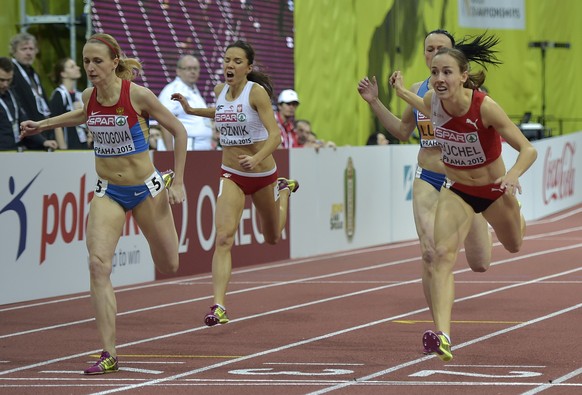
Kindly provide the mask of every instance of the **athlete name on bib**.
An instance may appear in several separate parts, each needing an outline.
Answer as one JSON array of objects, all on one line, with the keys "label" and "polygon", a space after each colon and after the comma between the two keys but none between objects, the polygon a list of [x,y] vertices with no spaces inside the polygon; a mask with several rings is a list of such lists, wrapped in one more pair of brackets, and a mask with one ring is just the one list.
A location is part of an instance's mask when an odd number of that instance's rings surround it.
[{"label": "athlete name on bib", "polygon": [[100,116],[90,116],[87,121],[87,125],[93,134],[94,138],[94,149],[96,154],[100,156],[115,156],[128,154],[136,150],[132,135],[128,125],[126,116],[110,115],[104,115]]},{"label": "athlete name on bib", "polygon": [[486,157],[480,142],[479,137],[477,132],[464,133],[460,133],[437,126],[435,129],[435,137],[440,141],[442,153],[442,159],[445,164],[460,167],[470,167],[485,163]]},{"label": "athlete name on bib", "polygon": [[252,139],[250,133],[247,129],[246,118],[247,120],[246,114],[239,112],[231,112],[229,113],[217,113],[215,117],[215,123],[217,128],[220,133],[220,142],[222,146],[247,145],[252,144]]}]

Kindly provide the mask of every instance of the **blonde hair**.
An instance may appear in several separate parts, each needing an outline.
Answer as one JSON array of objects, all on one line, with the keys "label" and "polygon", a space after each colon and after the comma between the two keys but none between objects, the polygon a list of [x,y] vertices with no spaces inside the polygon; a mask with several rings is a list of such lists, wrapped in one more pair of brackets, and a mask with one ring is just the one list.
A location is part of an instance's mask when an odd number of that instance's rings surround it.
[{"label": "blonde hair", "polygon": [[119,62],[115,72],[118,77],[125,80],[133,80],[142,70],[142,65],[137,59],[131,58],[127,58],[124,54],[115,38],[108,34],[102,33],[98,33],[91,36],[87,41],[87,43],[99,43],[107,46],[111,57],[111,59],[119,58]]}]

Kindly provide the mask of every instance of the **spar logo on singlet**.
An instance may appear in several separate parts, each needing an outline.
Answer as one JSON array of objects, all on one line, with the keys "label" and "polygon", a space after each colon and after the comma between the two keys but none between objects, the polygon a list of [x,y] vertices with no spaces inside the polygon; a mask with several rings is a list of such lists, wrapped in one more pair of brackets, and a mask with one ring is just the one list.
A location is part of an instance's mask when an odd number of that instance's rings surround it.
[{"label": "spar logo on singlet", "polygon": [[125,155],[133,152],[136,150],[131,131],[128,124],[128,117],[123,115],[93,115],[88,118],[87,124],[93,135],[95,153],[100,156],[110,156]]},{"label": "spar logo on singlet", "polygon": [[226,122],[237,122],[237,114],[235,113],[217,113],[215,117],[215,122],[219,123]]},{"label": "spar logo on singlet", "polygon": [[215,118],[215,122],[221,123],[222,122],[245,122],[247,118],[246,114],[242,113],[219,113],[221,114],[216,114]]},{"label": "spar logo on singlet", "polygon": [[123,126],[127,124],[127,116],[111,115],[93,115],[88,117],[87,124],[90,127],[106,127]]},{"label": "spar logo on singlet", "polygon": [[477,132],[460,133],[455,131],[436,126],[434,131],[436,140],[437,138],[441,144],[442,156],[443,162],[448,165],[460,167],[471,167],[485,163],[486,157],[480,142],[479,137]]}]

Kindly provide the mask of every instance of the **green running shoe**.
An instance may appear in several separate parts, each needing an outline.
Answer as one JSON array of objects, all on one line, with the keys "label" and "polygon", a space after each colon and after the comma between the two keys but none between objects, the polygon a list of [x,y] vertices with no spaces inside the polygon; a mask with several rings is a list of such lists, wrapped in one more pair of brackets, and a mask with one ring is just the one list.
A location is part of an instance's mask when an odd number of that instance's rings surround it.
[{"label": "green running shoe", "polygon": [[116,357],[112,357],[107,351],[102,351],[100,359],[93,365],[84,371],[84,374],[89,375],[99,375],[109,373],[116,373],[119,369],[118,364],[118,360]]},{"label": "green running shoe", "polygon": [[453,356],[451,352],[451,345],[449,341],[445,335],[441,332],[434,332],[428,329],[423,335],[423,343],[426,355],[433,352],[437,354],[441,360],[447,362],[453,359]]},{"label": "green running shoe", "polygon": [[225,324],[229,322],[229,319],[226,313],[226,309],[220,305],[216,304],[210,307],[210,312],[205,316],[204,321],[207,326],[213,326],[219,324]]},{"label": "green running shoe", "polygon": [[164,181],[165,187],[167,189],[169,189],[173,183],[174,178],[175,174],[172,170],[168,170],[168,171],[162,173],[162,177]]},{"label": "green running shoe", "polygon": [[281,177],[277,179],[278,183],[278,187],[279,191],[286,189],[289,189],[291,193],[293,193],[297,191],[299,187],[299,184],[297,180],[282,178],[284,177]]}]

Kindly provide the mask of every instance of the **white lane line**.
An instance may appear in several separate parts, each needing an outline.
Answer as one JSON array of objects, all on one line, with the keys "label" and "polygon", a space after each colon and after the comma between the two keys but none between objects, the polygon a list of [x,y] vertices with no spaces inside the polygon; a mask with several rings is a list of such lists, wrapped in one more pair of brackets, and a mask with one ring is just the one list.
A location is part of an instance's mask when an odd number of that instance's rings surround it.
[{"label": "white lane line", "polygon": [[[198,369],[193,370],[172,376],[119,388],[94,393],[94,395],[99,395],[130,390],[147,386],[155,386],[161,383],[165,383],[191,375],[196,374],[219,367],[265,355],[291,348],[331,337],[370,326],[379,324],[402,317],[402,315],[358,326],[310,339],[298,342],[277,348],[242,357],[236,360],[223,362]],[[344,382],[332,387],[311,393],[316,394],[325,393],[333,390],[361,384],[371,378],[377,377],[400,369],[405,367],[415,365],[437,356],[431,355],[411,361],[389,369],[351,381]],[[581,304],[529,321],[530,325],[576,309],[582,307],[582,304]],[[496,332],[495,336],[526,326],[525,323],[505,330]],[[452,349],[465,347],[473,342],[465,342]],[[476,340],[482,339],[484,340],[494,336],[494,334],[475,339]]]},{"label": "white lane line", "polygon": [[457,367],[468,368],[466,367],[474,368],[472,367],[481,368],[511,368],[509,369],[516,368],[520,369],[531,368],[544,368],[547,366],[543,365],[485,365],[465,364],[457,365],[459,364],[445,364],[444,366],[448,368],[451,367]]},{"label": "white lane line", "polygon": [[[243,293],[275,287],[282,286],[316,280],[324,278],[356,273],[364,271],[377,269],[417,261],[417,257],[400,260],[356,269],[352,269],[343,271],[288,281],[278,282],[243,289],[229,292],[229,295]],[[117,317],[155,310],[205,300],[213,297],[210,295],[186,300],[131,310],[117,314]],[[95,320],[93,318],[60,324],[2,335],[0,337],[1,339],[54,329],[90,322]],[[414,280],[415,283],[421,280]],[[401,284],[396,282],[396,285]]]},{"label": "white lane line", "polygon": [[[266,386],[273,387],[290,386],[305,387],[316,386],[318,387],[345,382],[345,380],[296,380],[298,381],[269,379],[265,380],[239,380],[205,379],[196,380],[192,379],[184,379],[176,382],[159,384],[165,388],[173,386],[182,388],[189,387],[247,387]],[[526,382],[495,382],[491,381],[480,382],[474,381],[468,382],[456,381],[389,381],[372,380],[361,382],[353,382],[352,387],[399,387],[403,388],[408,387],[431,387],[435,386],[444,387],[530,387],[534,385],[542,386],[546,383]],[[0,384],[0,388],[63,388],[76,387],[81,388],[108,387],[119,386],[121,383],[112,383],[116,380],[109,376],[100,383],[86,381],[80,384],[68,384],[64,383],[54,384]],[[578,388],[582,388],[582,383],[559,383],[550,385],[553,388],[570,388],[574,391]],[[117,379],[120,381],[139,381],[144,379]],[[22,381],[26,380],[35,381],[41,381],[34,378],[24,378]],[[156,385],[151,387],[155,389]]]},{"label": "white lane line", "polygon": [[[147,365],[152,365],[150,364],[159,365],[182,365],[186,363],[182,361],[132,361],[125,359],[124,358],[123,363],[123,364],[134,365],[140,365],[138,364]],[[175,358],[179,358],[178,354]],[[120,368],[122,370],[126,370],[121,368]]]},{"label": "white lane line", "polygon": [[[139,373],[149,374],[153,374],[158,375],[164,373],[163,371],[147,369],[134,368],[125,366],[121,368],[120,367],[119,371],[127,371]],[[53,374],[73,374],[81,376],[84,374],[81,370],[43,370],[38,373]]]},{"label": "white lane line", "polygon": [[[267,263],[255,267],[234,269],[232,275],[237,275],[269,270],[290,266],[305,264],[311,264],[318,261],[353,256],[372,252],[412,247],[419,244],[418,240],[410,241],[360,249],[335,253],[312,257],[295,259],[277,263]],[[119,293],[171,285],[178,285],[191,282],[203,280],[212,280],[212,274],[204,274],[191,277],[181,277],[177,279],[165,280],[160,280],[150,283],[116,289],[116,293]],[[66,302],[89,298],[91,294],[79,295],[81,296],[63,298],[42,302],[34,302],[0,309],[0,313],[7,311],[17,310],[26,308],[43,306],[57,303]],[[207,299],[213,296],[208,296]]]},{"label": "white lane line", "polygon": [[[261,265],[257,267],[237,269],[233,270],[233,275],[243,274],[302,264],[307,264],[321,260],[327,260],[335,258],[357,255],[366,253],[403,248],[418,245],[418,240],[414,240],[401,242],[385,245],[335,253],[312,257],[296,259],[285,262]],[[212,278],[211,274],[193,276],[176,279],[156,281],[148,284],[144,284],[116,289],[116,293],[126,292],[145,289],[155,287],[180,284],[200,280],[207,280]],[[15,306],[0,309],[0,313],[7,311],[43,306],[52,304],[72,301],[89,298],[91,294],[79,295],[81,296],[63,298],[42,302],[33,302]],[[543,233],[536,235],[527,235],[523,241],[555,235],[574,232],[582,229],[582,227],[573,227],[555,232]],[[582,212],[582,208],[566,212],[555,219],[544,220],[528,222],[527,227],[563,219],[578,213]],[[492,246],[496,247],[502,245],[497,242]]]},{"label": "white lane line", "polygon": [[576,209],[570,210],[560,215],[556,215],[556,216],[544,219],[529,222],[525,225],[538,225],[543,224],[560,221],[566,218],[573,216],[578,213],[582,212],[582,208],[578,208]]},{"label": "white lane line", "polygon": [[[550,383],[544,383],[539,385],[535,388],[522,394],[523,395],[533,395],[539,393],[548,389],[564,383],[567,380],[582,374],[582,368],[580,368],[556,379],[555,379]],[[582,383],[577,385],[582,386]]]},{"label": "white lane line", "polygon": [[121,371],[126,371],[139,373],[152,374],[156,374],[156,375],[164,373],[164,371],[155,370],[147,369],[134,368],[125,366],[119,369]]},{"label": "white lane line", "polygon": [[[103,381],[107,382],[118,381],[145,381],[145,378],[137,378],[119,377],[114,374],[101,375],[93,376],[87,376],[83,374],[79,371],[55,371],[53,372],[68,373],[75,373],[80,377],[74,380],[77,380],[91,382],[96,382]],[[9,377],[0,378],[0,382],[23,381],[27,382],[30,381],[48,382],[49,381],[71,381],[71,377],[15,377],[7,378]],[[0,388],[4,384],[0,384]]]},{"label": "white lane line", "polygon": [[[465,342],[453,347],[452,350],[463,348],[473,344],[481,342],[489,339],[542,321],[582,308],[582,303],[572,306],[526,322],[494,332],[490,334]],[[397,365],[393,367],[356,379],[357,383],[388,374],[407,367],[412,366],[425,361],[431,358],[436,358],[435,354]],[[352,381],[323,389],[307,394],[309,395],[318,395],[326,393],[353,385]]]},{"label": "white lane line", "polygon": [[[317,305],[325,302],[338,300],[398,286],[419,283],[422,279],[415,279],[395,284],[387,285],[340,295],[274,310],[232,320],[228,323],[231,325],[237,322],[266,316],[282,312],[289,311],[312,305]],[[0,376],[16,372],[39,367],[58,362],[86,356],[93,353],[97,353],[101,351],[100,349],[90,350],[90,351],[57,358],[15,368],[3,371],[0,371]],[[117,349],[164,339],[209,329],[208,327],[203,326],[135,341],[123,344],[117,346]],[[579,268],[517,284],[510,285],[486,292],[464,298],[458,299],[455,301],[461,301],[512,288],[530,284],[582,270],[582,267]],[[556,252],[560,253],[568,249],[574,249],[582,247],[582,243],[574,246],[565,247],[528,254],[506,259],[492,263],[491,266],[498,265],[530,258],[536,256],[548,254]],[[386,319],[375,322],[381,323],[428,311],[426,307]],[[470,268],[465,268],[452,273],[457,274],[470,271]],[[361,329],[371,325],[367,325],[356,327],[354,329]],[[355,330],[350,328],[348,331]]]},{"label": "white lane line", "polygon": [[[95,395],[100,395],[129,390],[164,383],[185,377],[246,360],[270,354],[333,337],[361,329],[384,323],[422,312],[428,310],[427,307],[406,313],[361,325],[330,333],[309,339],[289,344],[272,349],[241,357],[234,360],[226,361],[171,376],[150,381],[95,393]],[[582,303],[574,306],[509,328],[505,330],[494,332],[494,334],[481,337],[473,341],[463,343],[452,348],[454,350],[510,331],[524,327],[582,307]],[[429,355],[383,371],[375,374],[363,377],[360,381],[372,378],[423,362],[437,356]],[[516,287],[522,285],[511,285],[505,287],[461,298],[455,300],[456,303],[466,300]],[[581,271],[582,268],[577,268],[565,272],[543,277],[537,280],[532,280],[524,283],[523,285],[532,284],[540,280]],[[351,385],[358,380],[328,388],[330,391],[336,389],[343,388]],[[325,388],[322,392],[313,392],[315,394],[328,392]]]},{"label": "white lane line", "polygon": [[336,363],[320,362],[316,363],[302,362],[266,362],[262,364],[265,365],[288,365],[311,366],[363,366],[366,364],[358,363]]},{"label": "white lane line", "polygon": [[[300,283],[349,274],[397,265],[417,261],[418,257],[410,258],[391,262],[333,273],[289,281],[277,282],[254,287],[247,288],[236,291],[229,292],[230,295],[266,289],[266,288],[282,286],[296,283]],[[94,318],[80,320],[17,332],[0,335],[0,340],[2,339],[29,334],[76,325],[88,323],[94,321]],[[128,311],[116,314],[119,317],[159,309],[211,299],[212,295],[170,303],[153,306]],[[527,255],[523,255],[520,257],[530,257],[547,253],[570,249],[571,246],[555,249],[547,250]],[[560,231],[544,233],[543,236],[546,237],[571,231],[569,230],[560,230]],[[258,268],[249,269],[248,271],[262,270],[262,266]],[[458,271],[454,273],[468,272],[469,269]],[[577,244],[572,247],[577,248],[581,244]],[[540,235],[535,235],[530,238],[536,238]],[[580,227],[575,230],[582,230],[582,227]],[[492,266],[500,263],[491,263]],[[237,273],[248,272],[245,270]],[[493,243],[498,246],[501,243]],[[290,265],[290,263],[280,265]],[[136,287],[132,289],[142,289]],[[503,263],[506,261],[499,261]]]}]

